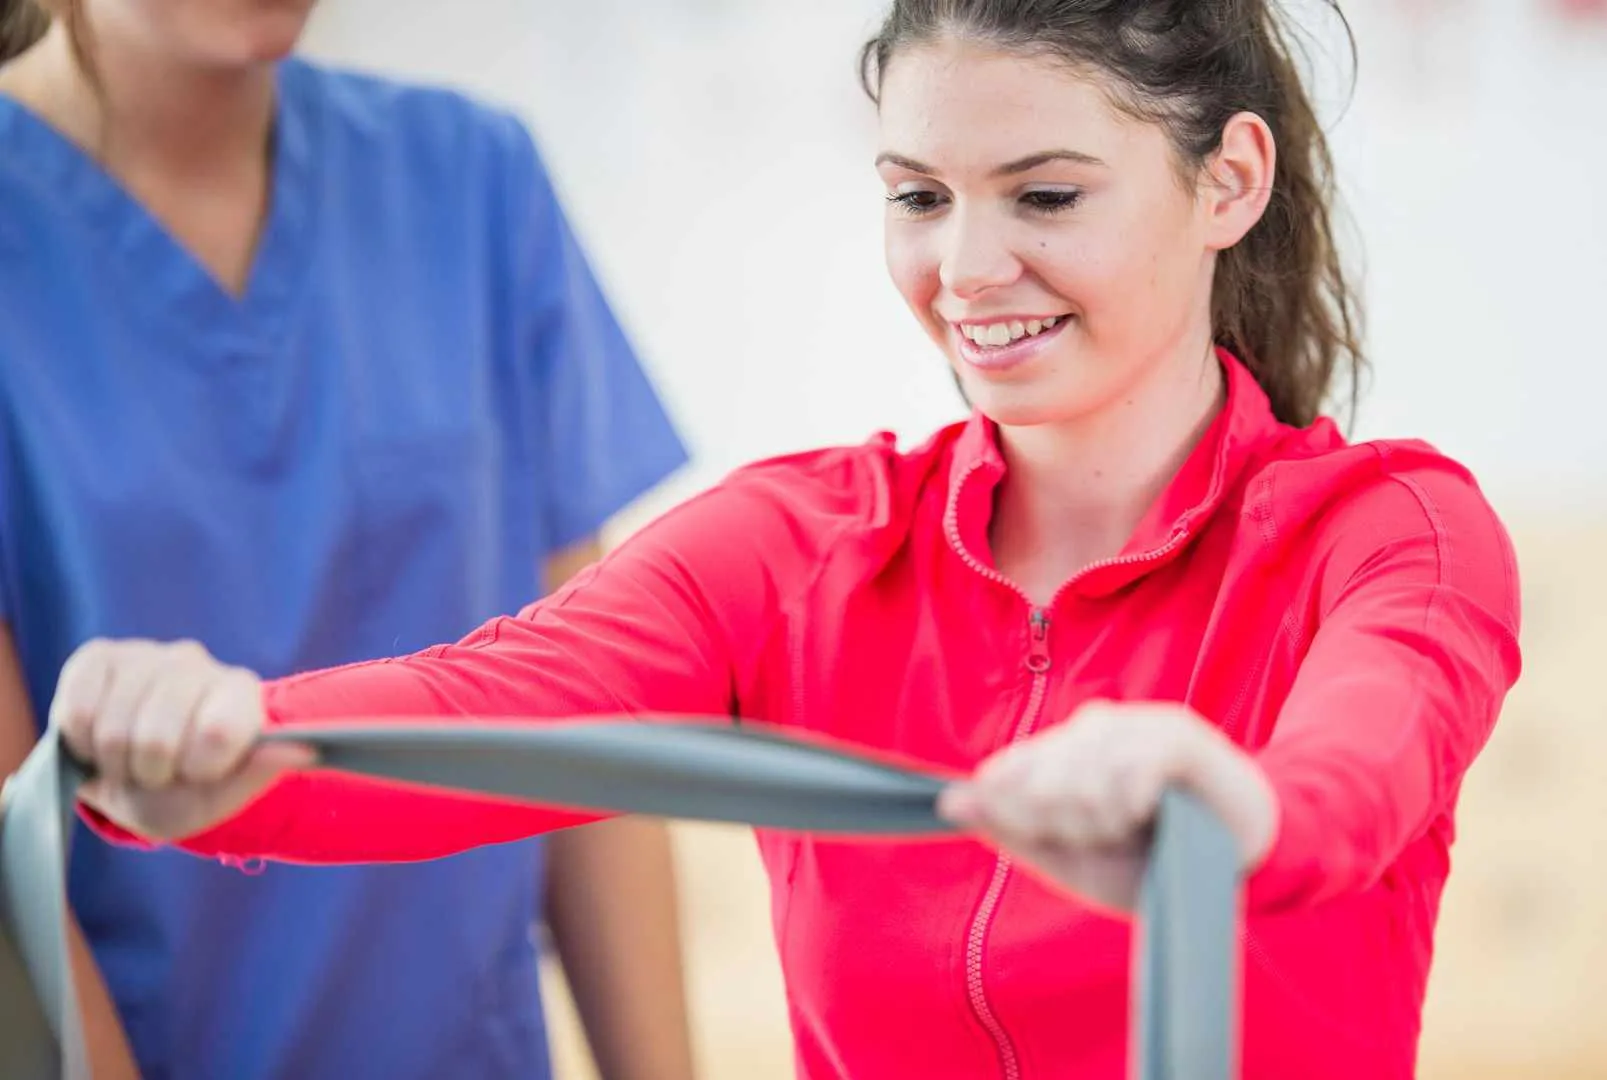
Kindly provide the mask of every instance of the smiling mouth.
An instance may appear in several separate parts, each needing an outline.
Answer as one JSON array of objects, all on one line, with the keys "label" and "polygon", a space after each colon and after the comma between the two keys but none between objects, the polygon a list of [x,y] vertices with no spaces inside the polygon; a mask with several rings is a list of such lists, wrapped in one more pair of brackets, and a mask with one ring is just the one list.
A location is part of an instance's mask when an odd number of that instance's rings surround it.
[{"label": "smiling mouth", "polygon": [[1052,316],[1047,318],[1022,321],[998,322],[986,324],[956,324],[956,328],[962,337],[980,349],[1003,348],[1029,337],[1035,337],[1050,330],[1070,316]]}]

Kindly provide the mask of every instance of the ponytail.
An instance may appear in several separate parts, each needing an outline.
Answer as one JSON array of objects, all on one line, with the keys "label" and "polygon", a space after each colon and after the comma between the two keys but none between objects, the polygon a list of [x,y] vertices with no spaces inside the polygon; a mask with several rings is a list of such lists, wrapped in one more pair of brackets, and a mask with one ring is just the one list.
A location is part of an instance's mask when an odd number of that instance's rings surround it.
[{"label": "ponytail", "polygon": [[1255,110],[1270,124],[1278,149],[1271,199],[1261,221],[1236,245],[1219,255],[1212,301],[1213,324],[1217,340],[1247,361],[1281,419],[1304,427],[1322,408],[1338,369],[1349,368],[1349,406],[1355,411],[1364,356],[1360,342],[1361,301],[1342,264],[1335,237],[1333,164],[1329,144],[1301,79],[1288,39],[1268,2],[1248,3],[1247,68],[1259,85]]}]

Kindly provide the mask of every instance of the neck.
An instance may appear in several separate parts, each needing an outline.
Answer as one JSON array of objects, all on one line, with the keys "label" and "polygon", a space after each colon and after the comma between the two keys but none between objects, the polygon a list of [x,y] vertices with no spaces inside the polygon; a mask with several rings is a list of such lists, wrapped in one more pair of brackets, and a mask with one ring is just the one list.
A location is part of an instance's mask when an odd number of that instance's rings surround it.
[{"label": "neck", "polygon": [[105,33],[94,35],[94,81],[81,65],[62,20],[57,19],[43,40],[11,66],[17,69],[11,86],[18,98],[117,173],[155,173],[178,177],[208,176],[266,167],[274,103],[272,65],[210,69],[186,67],[124,35]]},{"label": "neck", "polygon": [[999,438],[1008,473],[998,492],[993,523],[995,554],[1000,563],[1013,562],[1024,584],[1036,580],[1035,592],[1048,591],[1086,565],[1118,554],[1153,504],[1189,456],[1223,405],[1226,383],[1213,349],[1208,345],[1196,351],[1192,346],[1174,362],[1163,363],[1129,395],[1094,415],[1069,423],[999,428]]}]

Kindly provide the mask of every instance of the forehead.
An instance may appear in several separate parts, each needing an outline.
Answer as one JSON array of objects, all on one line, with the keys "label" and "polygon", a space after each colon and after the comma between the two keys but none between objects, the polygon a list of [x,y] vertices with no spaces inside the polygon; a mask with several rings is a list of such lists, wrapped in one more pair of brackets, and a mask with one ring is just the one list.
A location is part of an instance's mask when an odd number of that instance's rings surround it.
[{"label": "forehead", "polygon": [[1087,152],[1105,158],[1140,135],[1139,125],[1112,105],[1103,76],[1078,70],[1052,57],[1004,51],[976,43],[946,39],[897,51],[882,75],[880,87],[879,124],[883,149],[934,163],[941,157],[1002,160],[1053,147]]}]

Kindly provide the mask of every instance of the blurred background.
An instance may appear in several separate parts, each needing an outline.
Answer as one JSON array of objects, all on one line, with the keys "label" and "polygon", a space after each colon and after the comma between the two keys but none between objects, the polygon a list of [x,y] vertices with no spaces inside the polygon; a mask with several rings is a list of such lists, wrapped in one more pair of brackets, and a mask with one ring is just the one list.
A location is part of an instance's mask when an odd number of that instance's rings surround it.
[{"label": "blurred background", "polygon": [[[1525,578],[1525,672],[1491,745],[1468,780],[1426,1020],[1421,1076],[1435,1080],[1607,1078],[1607,861],[1593,846],[1607,817],[1607,699],[1596,683],[1607,647],[1607,350],[1599,328],[1607,305],[1607,119],[1607,3],[1602,0],[1347,0],[1360,60],[1353,68],[1342,28],[1319,0],[1295,3],[1336,151],[1354,262],[1364,269],[1372,370],[1354,432],[1425,437],[1472,466],[1516,537]],[[497,0],[323,0],[305,51],[330,61],[454,85],[516,110],[531,124],[581,237],[696,455],[696,464],[617,527],[616,535],[751,458],[893,430],[909,444],[962,412],[948,377],[882,273],[880,186],[873,171],[874,112],[857,87],[853,57],[883,9],[880,0],[589,0],[585,4]],[[678,826],[692,1000],[701,1073],[711,1080],[790,1076],[791,1054],[761,875],[750,837],[741,830]],[[563,1077],[593,1076],[556,975],[552,1008]]]}]

